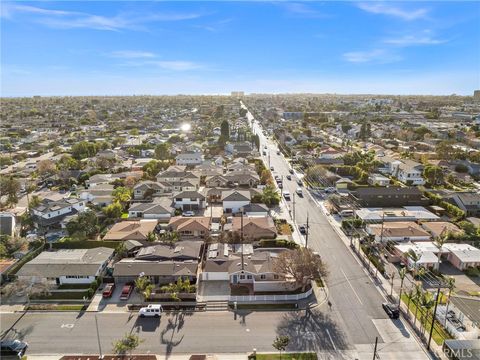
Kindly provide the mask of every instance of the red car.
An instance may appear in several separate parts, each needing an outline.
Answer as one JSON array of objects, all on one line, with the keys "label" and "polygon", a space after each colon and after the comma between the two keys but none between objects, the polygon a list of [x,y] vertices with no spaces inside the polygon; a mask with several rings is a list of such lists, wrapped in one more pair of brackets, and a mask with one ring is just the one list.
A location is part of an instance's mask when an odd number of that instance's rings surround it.
[{"label": "red car", "polygon": [[115,288],[115,284],[113,283],[108,283],[105,287],[102,294],[104,298],[110,298],[113,294]]},{"label": "red car", "polygon": [[120,300],[128,300],[133,290],[133,285],[124,285],[122,289],[122,292],[120,296]]}]

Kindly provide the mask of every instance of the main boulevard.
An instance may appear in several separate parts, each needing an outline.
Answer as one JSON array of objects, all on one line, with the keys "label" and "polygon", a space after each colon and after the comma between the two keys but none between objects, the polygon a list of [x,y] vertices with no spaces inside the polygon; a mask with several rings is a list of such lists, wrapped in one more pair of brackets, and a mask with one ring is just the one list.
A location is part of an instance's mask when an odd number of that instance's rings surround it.
[{"label": "main boulevard", "polygon": [[[104,312],[94,313],[1,313],[1,330],[7,337],[23,339],[29,343],[29,354],[98,354],[99,350],[95,320],[96,315],[98,324],[100,344],[104,353],[111,352],[113,342],[131,332],[137,333],[144,341],[135,352],[167,355],[174,354],[213,353],[249,353],[255,348],[259,351],[273,351],[271,344],[277,335],[288,335],[291,339],[289,350],[314,350],[323,358],[372,359],[375,340],[378,336],[378,353],[381,359],[427,359],[428,357],[401,320],[391,321],[380,307],[385,300],[367,274],[332,227],[318,205],[308,193],[303,197],[295,196],[295,219],[298,225],[305,224],[308,213],[309,221],[309,235],[308,246],[321,255],[330,272],[326,280],[331,308],[324,304],[309,310],[258,312],[240,311],[236,313],[226,311],[164,314],[161,319],[139,319],[136,314],[123,311],[108,313]],[[273,173],[284,176],[284,189],[293,194],[297,187],[294,175],[290,181],[285,178],[290,168],[284,157],[278,154],[276,144],[263,136],[262,130],[249,111],[247,115],[255,133],[259,134],[262,151],[267,145],[267,155],[263,160],[275,169]],[[286,206],[294,212],[292,202],[288,201]]]}]

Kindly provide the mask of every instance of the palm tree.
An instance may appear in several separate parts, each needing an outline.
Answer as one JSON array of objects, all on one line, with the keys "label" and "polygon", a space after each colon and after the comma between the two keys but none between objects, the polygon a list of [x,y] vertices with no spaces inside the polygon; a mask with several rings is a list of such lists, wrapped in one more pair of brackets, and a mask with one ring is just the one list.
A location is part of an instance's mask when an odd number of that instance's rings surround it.
[{"label": "palm tree", "polygon": [[406,267],[405,269],[404,267],[399,270],[399,276],[401,280],[401,283],[399,297],[399,307],[401,303],[401,298],[403,290],[403,285],[406,274]]},{"label": "palm tree", "polygon": [[416,323],[418,307],[420,305],[418,305],[423,293],[423,289],[421,285],[417,283],[415,286],[413,294],[412,299],[415,305],[415,311],[414,328],[416,324]]},{"label": "palm tree", "polygon": [[406,254],[408,258],[410,258],[414,263],[414,278],[416,278],[417,272],[417,264],[420,259],[421,259],[421,255],[416,253],[413,249],[410,249]]},{"label": "palm tree", "polygon": [[412,288],[410,288],[407,293],[408,300],[407,307],[408,316],[410,312],[409,304],[410,306],[410,300],[411,302],[414,293],[414,289]]},{"label": "palm tree", "polygon": [[420,320],[421,326],[421,332],[424,332],[426,329],[426,323],[428,319],[430,313],[430,309],[434,306],[436,300],[432,294],[433,293],[431,293],[427,291],[422,294],[422,295],[420,299],[420,306],[425,309],[425,312],[422,311],[422,315]]},{"label": "palm tree", "polygon": [[443,245],[447,242],[448,238],[448,234],[442,236],[443,233],[446,232],[446,227],[445,227],[439,236],[435,237],[434,242],[437,247],[439,251],[438,256],[438,266],[437,270],[439,271],[441,257],[441,253]]},{"label": "palm tree", "polygon": [[447,282],[447,287],[449,291],[447,299],[445,315],[445,323],[444,325],[446,326],[448,310],[451,294],[455,287],[455,278],[451,277],[448,277]]}]

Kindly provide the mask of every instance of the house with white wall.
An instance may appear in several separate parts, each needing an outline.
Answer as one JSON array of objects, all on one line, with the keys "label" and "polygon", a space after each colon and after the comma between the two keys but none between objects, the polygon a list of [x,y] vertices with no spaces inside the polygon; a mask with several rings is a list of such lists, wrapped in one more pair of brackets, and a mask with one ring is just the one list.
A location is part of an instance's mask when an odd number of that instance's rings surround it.
[{"label": "house with white wall", "polygon": [[174,194],[173,198],[174,202],[174,207],[178,209],[182,209],[182,211],[187,211],[204,209],[206,205],[205,196],[197,191],[183,191],[178,193]]},{"label": "house with white wall", "polygon": [[222,196],[221,200],[223,205],[224,213],[237,213],[241,211],[240,209],[250,204],[251,200],[251,196],[250,191],[246,190],[228,190],[222,192]]},{"label": "house with white wall", "polygon": [[189,153],[183,153],[176,156],[176,164],[179,165],[193,166],[202,164],[204,160],[204,155],[200,152],[193,152]]}]

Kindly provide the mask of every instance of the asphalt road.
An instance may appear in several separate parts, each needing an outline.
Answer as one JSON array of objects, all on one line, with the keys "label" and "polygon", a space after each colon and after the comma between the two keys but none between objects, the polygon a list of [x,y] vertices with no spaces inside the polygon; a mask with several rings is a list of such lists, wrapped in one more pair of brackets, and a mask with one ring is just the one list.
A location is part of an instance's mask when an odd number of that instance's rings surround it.
[{"label": "asphalt road", "polygon": [[[260,351],[273,351],[271,344],[278,334],[290,336],[289,350],[312,350],[321,351],[347,348],[327,306],[322,309],[318,308],[309,311],[294,311],[256,312],[240,311],[236,314],[229,312],[200,312],[187,314],[179,313],[164,314],[161,319],[138,318],[136,314],[120,313],[97,313],[101,344],[103,353],[111,353],[113,342],[123,337],[125,333],[136,332],[143,341],[136,353],[174,354],[185,353],[224,353],[247,352],[255,348]],[[1,314],[2,332],[14,325],[6,337],[26,340],[29,344],[28,354],[91,354],[98,353],[98,346],[94,313],[70,313],[54,312],[50,313],[28,313],[18,321],[20,314]]]},{"label": "asphalt road", "polygon": [[[329,275],[327,279],[327,283],[329,290],[329,298],[333,306],[335,320],[338,326],[347,336],[346,341],[351,344],[369,344],[375,342],[375,337],[380,335],[371,319],[385,319],[387,316],[380,305],[385,301],[363,269],[357,262],[329,223],[322,211],[309,195],[305,193],[304,197],[295,196],[295,212],[293,212],[293,196],[288,205],[295,217],[297,224],[306,224],[307,214],[309,218],[309,231],[308,246],[321,255],[329,270]],[[260,135],[261,151],[267,145],[267,154],[264,158],[265,162],[274,168],[274,175],[283,175],[283,190],[294,194],[297,188],[296,177],[292,175],[292,180],[286,180],[290,167],[283,155],[277,155],[278,146],[263,135],[259,126],[255,122],[254,131]]]}]

